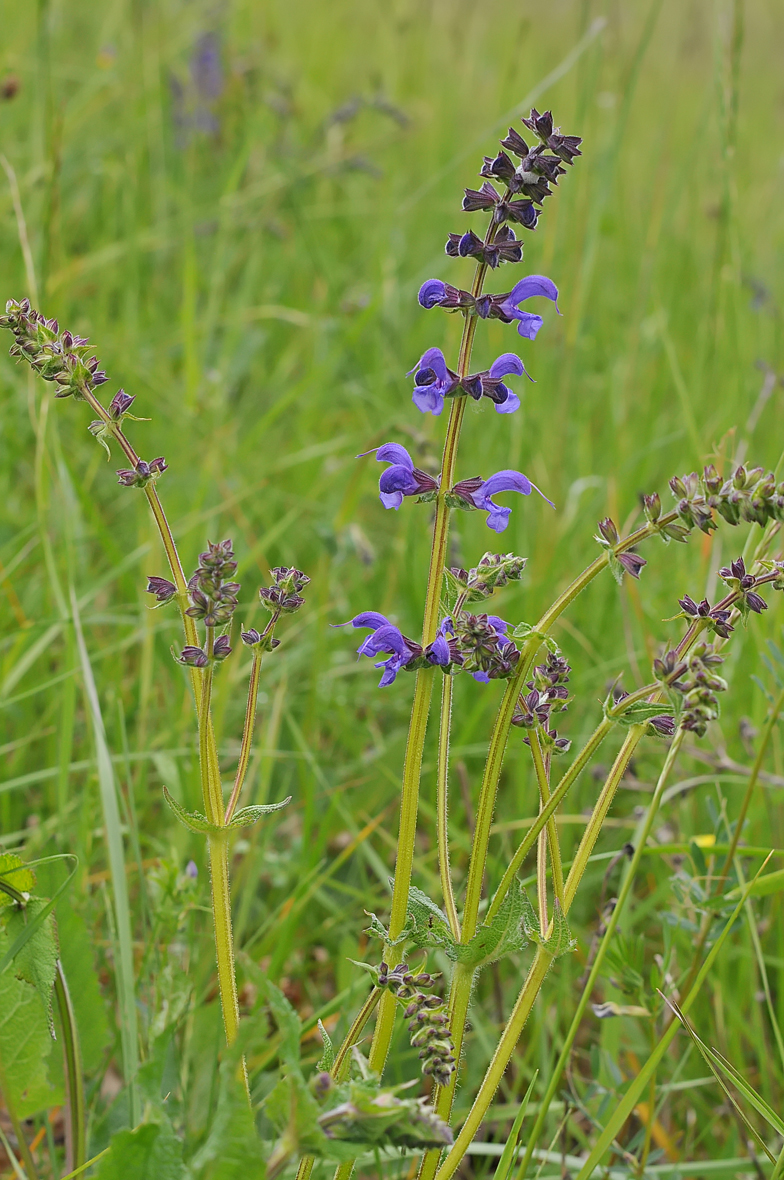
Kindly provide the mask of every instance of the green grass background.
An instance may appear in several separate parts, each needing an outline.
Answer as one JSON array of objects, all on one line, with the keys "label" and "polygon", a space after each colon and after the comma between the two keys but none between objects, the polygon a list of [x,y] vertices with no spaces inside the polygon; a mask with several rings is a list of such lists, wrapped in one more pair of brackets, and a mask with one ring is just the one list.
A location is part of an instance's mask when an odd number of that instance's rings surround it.
[{"label": "green grass background", "polygon": [[[364,609],[384,611],[417,636],[428,564],[428,509],[411,504],[386,514],[378,503],[374,462],[354,455],[388,440],[405,442],[420,466],[437,468],[445,422],[416,412],[405,373],[432,344],[454,359],[461,321],[419,308],[415,292],[428,276],[466,284],[471,265],[444,257],[446,234],[470,224],[459,199],[527,99],[584,139],[584,154],[547,204],[521,269],[495,271],[490,289],[505,290],[523,273],[548,273],[561,288],[561,319],[547,306],[543,331],[521,353],[535,380],[513,418],[469,406],[458,465],[462,478],[511,466],[527,472],[559,508],[517,498],[502,546],[529,557],[527,576],[493,607],[507,619],[534,621],[557,591],[595,555],[594,523],[607,513],[627,529],[639,516],[639,494],[657,489],[668,504],[667,478],[711,459],[727,468],[737,455],[772,468],[784,448],[782,383],[782,343],[784,12],[773,0],[601,3],[423,0],[247,3],[45,0],[3,7],[0,81],[16,76],[19,93],[0,103],[0,146],[20,191],[0,177],[1,298],[33,294],[19,239],[22,212],[41,310],[93,340],[112,384],[138,396],[130,436],[147,459],[163,453],[171,466],[159,486],[189,573],[206,539],[234,538],[243,586],[238,621],[258,620],[255,591],[275,563],[296,564],[312,577],[307,602],[263,672],[257,743],[245,802],[294,798],[288,811],[237,841],[233,871],[237,940],[309,1018],[325,1009],[339,1037],[362,995],[362,980],[347,959],[379,956],[363,935],[365,909],[385,913],[394,854],[397,794],[412,682],[405,674],[383,692],[369,663],[354,661],[355,636],[328,628]],[[0,361],[0,753],[0,838],[5,848],[79,855],[68,910],[98,968],[102,999],[90,1001],[101,1031],[90,1054],[95,1145],[124,1117],[103,1074],[116,1075],[113,933],[94,744],[69,604],[74,586],[122,799],[143,1060],[168,1021],[179,1029],[170,1061],[183,1127],[197,1143],[219,1042],[204,847],[164,809],[162,783],[191,808],[200,801],[189,692],[169,650],[181,640],[173,611],[150,611],[144,576],[167,572],[143,497],[119,487],[77,404],[49,402],[50,391],[8,360]],[[744,548],[745,526],[679,547],[651,545],[640,585],[593,584],[557,630],[578,696],[562,729],[577,742],[594,727],[608,683],[623,670],[626,688],[646,682],[651,657],[678,634],[677,597],[717,597],[715,569]],[[780,1109],[783,1077],[747,923],[738,927],[693,1013],[696,1025]],[[547,1080],[595,926],[605,863],[598,862],[574,911],[581,951],[550,978],[483,1134],[504,1140],[507,1114],[537,1067]],[[589,1141],[649,1042],[645,1021],[585,1019],[569,1084],[582,1106],[558,1142],[575,1151]],[[781,630],[780,600],[732,639],[723,716],[699,747],[751,763],[738,726],[763,721]],[[462,881],[483,752],[500,687],[456,683],[452,803],[455,878]],[[745,1155],[743,1136],[716,1086],[661,1091],[657,1126],[678,1159]],[[673,892],[672,877],[705,871],[691,859],[651,856],[628,925],[645,937],[646,963],[672,946],[674,975],[687,966],[695,908]],[[705,779],[666,807],[658,834],[668,844],[715,831],[719,814],[736,815],[745,780],[685,756],[678,777]],[[483,975],[474,1007],[464,1107],[520,981],[521,963],[507,962]],[[239,649],[218,679],[215,722],[228,781],[238,752],[248,661]],[[647,741],[597,851],[620,849],[650,788],[663,747]],[[499,828],[535,812],[535,787],[520,733],[513,733],[499,797]],[[777,895],[756,907],[776,1012],[784,1020],[784,915]],[[436,895],[432,731],[425,764],[416,882]],[[781,783],[757,791],[744,839],[784,850]],[[471,565],[495,542],[479,515],[458,515],[452,531],[452,563]],[[205,33],[220,44],[221,94],[200,99],[191,61]],[[482,323],[474,356],[480,368],[519,342],[511,327]],[[706,1074],[679,1039],[658,1081]],[[490,882],[498,881],[516,833],[500,829],[491,847]],[[566,805],[570,816],[590,806],[599,784],[586,774]],[[256,1093],[270,1088],[275,1036],[256,1064]],[[401,1037],[390,1076],[413,1077],[414,1057]],[[784,774],[776,731],[766,769]],[[200,867],[196,887],[181,877],[189,857]],[[567,859],[581,829],[562,825]],[[250,982],[242,1004],[256,1011]]]}]

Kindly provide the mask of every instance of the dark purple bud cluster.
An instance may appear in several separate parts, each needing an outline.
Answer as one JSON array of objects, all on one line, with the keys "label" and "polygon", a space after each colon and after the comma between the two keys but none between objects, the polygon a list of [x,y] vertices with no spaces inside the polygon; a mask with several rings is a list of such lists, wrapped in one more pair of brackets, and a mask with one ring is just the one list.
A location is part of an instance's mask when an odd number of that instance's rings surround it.
[{"label": "dark purple bud cluster", "polygon": [[458,655],[455,661],[476,679],[484,682],[495,679],[507,679],[513,675],[521,654],[515,645],[506,635],[507,624],[495,616],[462,612],[453,621],[453,631],[457,646]]},{"label": "dark purple bud cluster", "polygon": [[687,670],[682,677],[670,685],[682,695],[680,722],[680,726],[701,736],[705,734],[708,723],[719,716],[719,702],[716,694],[727,690],[727,682],[712,670],[723,663],[723,657],[714,652],[712,644],[700,644],[691,653]]},{"label": "dark purple bud cluster", "polygon": [[[197,646],[186,645],[177,659],[182,665],[203,668],[210,664],[210,657],[204,649]],[[219,663],[226,659],[232,652],[228,635],[222,635],[215,640],[212,653],[212,661]]]},{"label": "dark purple bud cluster", "polygon": [[15,337],[9,354],[24,360],[45,380],[56,383],[58,387],[55,396],[59,398],[73,397],[84,401],[85,393],[106,382],[106,373],[98,368],[98,358],[90,355],[93,350],[87,339],[77,336],[66,330],[60,331],[57,319],[48,319],[31,307],[29,298],[19,301],[9,300],[6,305],[6,314],[0,317],[0,326],[10,329]]},{"label": "dark purple bud cluster", "polygon": [[274,614],[287,613],[293,613],[303,605],[304,599],[300,593],[310,582],[310,578],[301,571],[293,567],[275,567],[270,571],[274,584],[270,587],[262,587],[259,591],[260,600],[265,607]]},{"label": "dark purple bud cluster", "polygon": [[[497,232],[492,242],[486,243],[471,230],[463,234],[450,233],[445,249],[449,257],[472,257],[495,270],[501,262],[515,263],[522,261],[523,251],[523,244],[508,226],[502,226]],[[531,206],[535,219],[538,212]]]},{"label": "dark purple bud cluster", "polygon": [[[541,116],[533,107],[529,118],[521,121],[536,135],[539,142],[532,148],[517,130],[510,128],[508,136],[501,141],[499,153],[494,157],[485,157],[479,175],[485,180],[479,189],[466,189],[462,208],[468,212],[482,211],[492,213],[491,231],[486,242],[473,233],[449,235],[446,251],[449,256],[472,257],[493,268],[504,262],[518,262],[522,260],[522,244],[504,223],[512,222],[528,230],[535,230],[543,201],[551,194],[551,185],[557,185],[559,176],[565,173],[564,163],[571,165],[579,152],[580,137],[562,135],[553,125],[550,111]],[[503,183],[506,192],[499,192],[493,181]],[[502,227],[495,233],[491,232],[494,227]]]},{"label": "dark purple bud cluster", "polygon": [[273,637],[269,629],[259,632],[255,627],[241,633],[241,638],[244,645],[253,648],[258,648],[262,650],[273,650],[279,646],[281,641]]},{"label": "dark purple bud cluster", "polygon": [[160,456],[149,462],[140,459],[134,469],[121,469],[116,472],[119,484],[124,487],[143,488],[156,481],[168,466],[164,458]]},{"label": "dark purple bud cluster", "polygon": [[669,482],[677,503],[678,516],[687,530],[697,527],[707,534],[717,527],[715,513],[732,525],[748,522],[764,526],[771,521],[784,521],[784,481],[776,483],[774,474],[761,467],[738,466],[729,479],[723,480],[712,464],[705,467],[701,476],[694,472],[680,477],[673,477]]},{"label": "dark purple bud cluster", "polygon": [[662,657],[653,660],[653,674],[657,682],[667,689],[672,688],[681,690],[680,682],[688,669],[688,665],[675,650],[668,650]]},{"label": "dark purple bud cluster", "polygon": [[477,567],[467,570],[453,566],[448,571],[460,597],[466,602],[478,601],[490,597],[496,589],[502,588],[510,581],[520,581],[528,559],[519,557],[512,554],[495,554],[487,551],[480,560]]},{"label": "dark purple bud cluster", "polygon": [[[567,752],[572,744],[569,740],[558,736],[557,731],[550,727],[551,715],[566,711],[570,698],[567,686],[571,669],[567,661],[559,655],[551,652],[547,657],[545,663],[534,667],[532,679],[525,684],[528,691],[520,696],[511,722],[516,726],[527,730],[539,728],[542,745],[554,754]],[[530,744],[530,737],[525,737],[526,744]]]},{"label": "dark purple bud cluster", "polygon": [[711,608],[707,598],[696,604],[690,596],[685,595],[679,602],[685,616],[697,620],[704,620],[707,626],[707,630],[718,635],[722,638],[728,638],[734,628],[729,622],[731,611],[719,608]]},{"label": "dark purple bud cluster", "polygon": [[378,970],[377,987],[388,988],[405,1006],[404,1017],[408,1019],[412,1047],[419,1049],[423,1075],[432,1076],[436,1084],[446,1087],[456,1067],[454,1046],[449,1028],[444,1001],[436,995],[428,995],[420,989],[432,987],[437,977],[425,972],[413,974],[405,963],[401,963],[391,970],[382,962]]},{"label": "dark purple bud cluster", "polygon": [[[237,597],[240,587],[239,583],[228,580],[237,570],[231,541],[227,539],[218,543],[208,543],[208,549],[199,555],[199,565],[187,584],[191,606],[185,611],[190,617],[200,620],[208,627],[224,626],[230,622],[237,605]],[[220,640],[216,640],[216,647]]]},{"label": "dark purple bud cluster", "polygon": [[760,613],[767,609],[767,602],[753,589],[758,583],[758,579],[746,571],[744,561],[742,556],[728,566],[722,567],[718,572],[727,585],[739,595],[737,606],[745,618],[749,612]]},{"label": "dark purple bud cluster", "polygon": [[622,579],[621,569],[638,580],[642,569],[648,562],[631,549],[618,551],[614,548],[620,543],[620,537],[617,527],[611,518],[607,517],[598,523],[599,535],[595,537],[598,543],[611,553],[610,563],[617,563],[614,568],[618,575],[618,581]]}]

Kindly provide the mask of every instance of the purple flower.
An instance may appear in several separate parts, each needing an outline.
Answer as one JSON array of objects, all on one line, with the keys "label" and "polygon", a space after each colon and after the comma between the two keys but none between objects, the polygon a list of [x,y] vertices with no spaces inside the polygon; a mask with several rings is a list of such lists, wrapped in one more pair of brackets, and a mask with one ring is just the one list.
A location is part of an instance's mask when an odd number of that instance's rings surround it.
[{"label": "purple flower", "polygon": [[416,367],[406,375],[415,374],[415,386],[412,398],[418,409],[424,413],[430,412],[435,416],[439,416],[443,409],[445,397],[449,396],[459,385],[459,376],[448,368],[442,351],[437,348],[430,348],[422,356]]},{"label": "purple flower", "polygon": [[542,316],[520,310],[519,305],[531,297],[542,296],[551,300],[557,305],[558,291],[556,286],[549,278],[539,275],[529,275],[518,282],[509,294],[501,298],[495,297],[492,302],[491,314],[505,322],[518,321],[518,333],[525,338],[534,340],[543,323]]},{"label": "purple flower", "polygon": [[510,508],[497,505],[491,497],[503,491],[515,491],[528,496],[534,489],[553,507],[552,503],[524,474],[511,470],[504,470],[492,475],[486,482],[477,477],[461,481],[454,485],[451,494],[459,501],[456,506],[479,509],[488,513],[487,525],[496,532],[501,532],[506,529],[511,512]]},{"label": "purple flower", "polygon": [[185,875],[192,880],[198,879],[198,868],[196,864],[193,860],[189,860],[185,869]]},{"label": "purple flower", "polygon": [[394,681],[399,670],[411,661],[422,656],[422,647],[404,636],[401,631],[379,612],[368,611],[355,616],[349,623],[337,625],[342,626],[351,625],[355,628],[370,628],[372,633],[362,642],[357,650],[358,654],[370,657],[389,652],[389,659],[376,662],[375,667],[385,669],[378,686],[385,687]]},{"label": "purple flower", "polygon": [[422,307],[429,310],[441,303],[445,296],[446,292],[446,284],[436,279],[432,279],[425,282],[420,289],[418,296],[418,301]]},{"label": "purple flower", "polygon": [[489,370],[465,378],[462,384],[464,389],[477,400],[483,396],[488,397],[494,404],[496,412],[503,414],[513,413],[520,407],[520,399],[504,383],[502,378],[511,374],[528,376],[532,380],[526,370],[521,359],[513,353],[504,353],[494,361]]},{"label": "purple flower", "polygon": [[389,443],[362,454],[369,454],[375,451],[377,460],[391,465],[382,475],[379,482],[380,498],[386,509],[399,509],[405,496],[416,496],[436,491],[439,483],[426,473],[416,468],[407,450],[401,444]]}]

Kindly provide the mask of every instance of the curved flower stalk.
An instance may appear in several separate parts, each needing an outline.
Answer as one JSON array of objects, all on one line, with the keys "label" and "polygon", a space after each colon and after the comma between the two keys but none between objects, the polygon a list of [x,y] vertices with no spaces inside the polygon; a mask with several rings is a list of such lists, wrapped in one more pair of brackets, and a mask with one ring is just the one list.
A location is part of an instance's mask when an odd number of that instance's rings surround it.
[{"label": "curved flower stalk", "polygon": [[[254,650],[244,731],[235,782],[227,807],[224,800],[210,705],[214,673],[232,653],[228,632],[238,602],[239,584],[232,579],[237,567],[230,540],[208,544],[192,577],[186,581],[183,566],[155,484],[169,468],[163,456],[146,462],[139,456],[123,431],[123,420],[141,421],[128,411],[135,399],[120,389],[106,408],[94,392],[108,380],[87,340],[59,327],[57,320],[45,318],[25,300],[8,302],[0,326],[11,330],[15,339],[10,354],[28,362],[34,371],[56,386],[55,397],[87,402],[97,416],[88,429],[109,454],[111,441],[118,446],[129,465],[117,471],[120,486],[145,492],[168,559],[172,580],[155,575],[148,579],[147,589],[159,607],[175,601],[182,617],[185,645],[174,657],[190,674],[197,714],[199,754],[204,814],[186,812],[166,794],[178,818],[194,831],[207,836],[218,981],[226,1040],[230,1046],[238,1035],[239,1011],[234,964],[228,853],[229,829],[251,823],[280,805],[247,808],[235,813],[250,755],[262,653],[272,651],[279,643],[273,632],[282,615],[298,610],[304,601],[300,592],[311,580],[298,569],[277,566],[272,572],[273,586],[260,588],[260,600],[272,616],[262,633],[254,630],[242,634],[243,643]],[[248,1082],[244,1075],[246,1092],[250,1101]]]}]

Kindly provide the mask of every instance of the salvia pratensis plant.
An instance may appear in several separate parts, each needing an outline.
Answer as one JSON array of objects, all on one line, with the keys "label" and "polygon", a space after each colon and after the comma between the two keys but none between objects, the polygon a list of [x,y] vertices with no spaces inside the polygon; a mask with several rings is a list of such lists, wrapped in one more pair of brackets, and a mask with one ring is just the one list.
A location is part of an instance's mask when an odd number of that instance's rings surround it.
[{"label": "salvia pratensis plant", "polygon": [[[519,1176],[525,1176],[603,959],[609,948],[672,768],[686,735],[703,736],[720,710],[722,650],[739,624],[766,610],[765,590],[784,590],[784,563],[770,556],[784,516],[784,485],[761,468],[741,465],[723,476],[713,465],[669,481],[675,505],[667,512],[656,491],[642,498],[643,523],[625,537],[608,516],[596,526],[600,552],[532,624],[491,614],[494,593],[525,576],[526,558],[488,550],[471,569],[446,566],[452,512],[481,512],[493,533],[505,531],[512,508],[495,498],[510,492],[549,499],[523,472],[506,470],[475,475],[460,470],[459,449],[468,399],[488,398],[502,417],[517,411],[521,401],[509,384],[535,367],[529,356],[506,351],[483,371],[472,371],[472,349],[481,320],[494,319],[516,330],[527,355],[550,313],[559,314],[557,285],[547,276],[529,274],[490,293],[484,285],[523,261],[525,232],[539,231],[545,201],[579,159],[581,139],[556,129],[551,113],[533,110],[480,165],[480,187],[466,189],[462,211],[486,217],[485,231],[448,232],[446,255],[475,262],[473,279],[463,288],[432,277],[418,291],[421,308],[461,315],[463,335],[451,364],[440,348],[428,348],[410,370],[415,408],[438,417],[449,407],[439,474],[419,470],[404,445],[391,440],[369,452],[383,466],[377,487],[383,508],[405,511],[425,503],[421,526],[433,529],[421,632],[412,638],[373,606],[334,625],[360,632],[357,652],[374,663],[383,690],[399,679],[412,689],[411,717],[404,757],[395,866],[389,915],[368,914],[371,952],[359,967],[370,976],[371,990],[337,1050],[322,1028],[325,1051],[315,1073],[306,1079],[295,1050],[289,1048],[282,1077],[265,1102],[265,1111],[280,1136],[266,1163],[270,1177],[297,1163],[299,1180],[306,1180],[317,1157],[335,1161],[342,1180],[350,1176],[356,1156],[369,1148],[404,1147],[421,1154],[421,1180],[446,1180],[455,1174],[486,1113],[556,959],[574,950],[568,915],[623,776],[644,737],[666,742],[668,751],[616,904],[603,910],[603,936],[594,951],[569,1031],[524,1146]],[[309,578],[296,568],[277,567],[259,594],[270,616],[266,627],[240,633],[252,656],[247,712],[235,782],[227,801],[223,795],[210,710],[213,679],[232,652],[230,633],[240,593],[231,541],[210,542],[187,578],[157,490],[168,465],[162,457],[141,460],[124,431],[134,399],[120,389],[105,408],[96,392],[107,379],[87,341],[64,330],[22,300],[9,302],[0,323],[15,336],[11,352],[57,388],[55,397],[87,402],[96,418],[88,427],[102,446],[122,452],[121,486],[144,491],[159,530],[170,567],[169,576],[151,575],[147,589],[157,606],[177,605],[185,642],[173,655],[190,676],[196,712],[204,814],[188,813],[165,792],[180,821],[207,838],[210,856],[218,979],[227,1043],[236,1041],[239,1023],[228,873],[228,833],[279,806],[237,809],[249,758],[262,658],[276,649],[281,618],[301,608]],[[590,583],[608,570],[618,580],[641,577],[647,560],[638,552],[645,542],[686,543],[696,529],[708,534],[722,523],[759,525],[761,537],[719,573],[727,592],[714,604],[684,592],[677,601],[683,634],[654,660],[649,683],[631,693],[613,685],[590,737],[575,753],[567,733],[571,667],[552,637],[553,625]],[[461,673],[476,682],[471,691],[500,694],[479,791],[464,897],[456,897],[449,860],[449,765],[453,683]],[[530,948],[526,971],[489,1065],[457,1136],[449,1126],[475,981],[483,967]],[[498,882],[484,880],[497,791],[508,742],[527,746],[540,808]],[[441,686],[435,781],[440,899],[433,900],[412,883],[423,753],[436,676]],[[622,736],[570,866],[563,862],[555,814],[570,789],[613,731]],[[406,1097],[406,1087],[383,1087],[383,1076],[395,1025],[404,1020],[429,1096]],[[678,1009],[683,1019],[727,928],[699,972],[691,972]],[[535,857],[536,896],[530,900],[518,876],[530,853]],[[266,993],[278,1024],[296,1018],[270,984]],[[426,962],[436,949],[452,969],[442,988]],[[601,1136],[579,1179],[591,1175],[604,1141]],[[710,918],[697,940],[703,948],[712,927]],[[374,1021],[367,1057],[359,1050]],[[667,1031],[650,1059],[666,1049]]]}]

